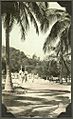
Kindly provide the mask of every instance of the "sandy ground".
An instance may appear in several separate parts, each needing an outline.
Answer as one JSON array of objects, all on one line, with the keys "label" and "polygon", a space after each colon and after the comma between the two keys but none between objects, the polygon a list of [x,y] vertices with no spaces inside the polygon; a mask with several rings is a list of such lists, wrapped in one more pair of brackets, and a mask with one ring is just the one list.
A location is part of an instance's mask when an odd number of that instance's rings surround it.
[{"label": "sandy ground", "polygon": [[[25,82],[27,83],[23,82],[24,83],[17,81],[18,82],[13,84],[15,88],[16,85],[15,91],[16,89],[17,93],[5,95],[3,92],[3,101],[4,103],[7,107],[8,111],[12,112],[15,116],[19,118],[24,117],[58,117],[56,116],[60,114],[60,113],[65,111],[68,104],[70,103],[71,99],[71,87],[70,85],[55,83],[56,82],[51,82],[44,80],[43,79],[39,80],[36,79],[36,80],[32,82],[30,81]],[[24,93],[21,93],[22,92]]]}]

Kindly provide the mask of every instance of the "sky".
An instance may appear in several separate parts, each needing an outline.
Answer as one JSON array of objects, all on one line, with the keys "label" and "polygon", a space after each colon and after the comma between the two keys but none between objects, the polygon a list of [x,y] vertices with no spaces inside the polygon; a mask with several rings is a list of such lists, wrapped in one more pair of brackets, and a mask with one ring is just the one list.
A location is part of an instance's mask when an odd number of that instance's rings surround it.
[{"label": "sky", "polygon": [[[43,47],[45,40],[49,32],[51,27],[49,29],[47,33],[44,33],[40,32],[38,37],[38,35],[37,35],[34,27],[33,24],[31,24],[29,30],[27,31],[26,38],[25,40],[21,40],[21,36],[20,27],[16,24],[15,24],[10,34],[10,47],[13,47],[20,50],[21,51],[22,51],[28,56],[32,57],[34,53],[38,58],[39,56],[42,61],[46,54],[44,54]],[[49,2],[49,8],[64,9],[64,10],[66,9],[62,7],[56,2]],[[5,32],[2,24],[2,45],[5,46]]]}]

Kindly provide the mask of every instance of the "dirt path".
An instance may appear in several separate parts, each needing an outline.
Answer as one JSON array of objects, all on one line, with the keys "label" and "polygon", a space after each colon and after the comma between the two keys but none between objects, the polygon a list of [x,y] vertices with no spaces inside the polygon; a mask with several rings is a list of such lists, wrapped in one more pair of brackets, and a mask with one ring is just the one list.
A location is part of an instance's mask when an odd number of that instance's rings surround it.
[{"label": "dirt path", "polygon": [[40,82],[38,83],[36,82],[32,83],[23,83],[21,86],[24,88],[16,89],[20,91],[21,90],[25,92],[22,94],[19,93],[19,92],[15,94],[7,95],[9,96],[5,95],[3,96],[4,98],[3,100],[9,111],[10,111],[17,117],[55,117],[61,113],[61,112],[65,111],[66,106],[70,103],[71,94],[70,93],[70,88],[71,88],[69,84],[69,86],[65,85],[55,84],[57,83],[52,83],[45,81],[44,83]]}]

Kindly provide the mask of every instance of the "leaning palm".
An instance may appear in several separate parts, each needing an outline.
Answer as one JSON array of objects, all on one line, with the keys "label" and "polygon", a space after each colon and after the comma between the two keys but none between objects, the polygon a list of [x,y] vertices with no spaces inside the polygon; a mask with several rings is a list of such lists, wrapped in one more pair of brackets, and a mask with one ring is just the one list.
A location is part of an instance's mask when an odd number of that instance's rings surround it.
[{"label": "leaning palm", "polygon": [[[52,48],[53,50],[54,46],[53,48],[54,44],[54,42],[55,44],[58,39],[59,39],[60,43],[58,41],[59,45],[61,43],[63,43],[63,46],[65,46],[65,51],[69,50],[68,49],[68,46],[70,46],[70,38],[68,38],[69,36],[70,24],[71,20],[70,19],[70,15],[64,11],[65,12],[60,11],[60,13],[57,9],[57,12],[55,9],[53,14],[56,14],[54,15],[50,15],[53,17],[51,18],[56,17],[57,20],[56,21],[53,25],[51,29],[50,33],[46,39],[46,40],[43,47],[44,51],[44,52],[48,51]],[[54,13],[58,12],[57,13],[57,14]],[[49,17],[50,19],[50,16]]]},{"label": "leaning palm", "polygon": [[50,33],[47,38],[44,44],[44,48],[43,46],[44,52],[48,51],[52,51],[51,50],[56,52],[57,56],[59,56],[60,61],[61,63],[61,65],[60,70],[61,68],[60,74],[61,72],[60,77],[61,75],[60,79],[62,79],[62,71],[63,67],[62,66],[62,62],[63,62],[67,69],[67,71],[69,71],[66,64],[63,55],[64,57],[65,53],[68,53],[71,49],[71,43],[69,34],[70,32],[70,26],[71,24],[70,15],[64,11],[61,11],[56,13],[59,13],[56,21],[52,27]]},{"label": "leaning palm", "polygon": [[[42,12],[43,14],[43,10],[41,8],[43,7],[39,7],[39,4],[35,2],[30,2],[32,3],[28,2],[1,2],[1,5],[2,9],[1,7],[2,14],[2,18],[5,30],[6,40],[6,77],[5,90],[8,91],[13,91],[12,81],[11,78],[10,63],[10,58],[9,49],[10,33],[11,32],[15,22],[17,22],[18,25],[19,23],[21,30],[21,38],[24,39],[25,39],[25,36],[26,32],[30,25],[30,22],[29,21],[33,22],[35,28],[37,33],[39,34],[39,31],[38,26],[36,20],[37,18],[39,22],[41,22],[43,18],[44,18]],[[45,9],[47,7],[47,3],[45,3],[44,5]],[[40,6],[42,6],[41,4]]]}]

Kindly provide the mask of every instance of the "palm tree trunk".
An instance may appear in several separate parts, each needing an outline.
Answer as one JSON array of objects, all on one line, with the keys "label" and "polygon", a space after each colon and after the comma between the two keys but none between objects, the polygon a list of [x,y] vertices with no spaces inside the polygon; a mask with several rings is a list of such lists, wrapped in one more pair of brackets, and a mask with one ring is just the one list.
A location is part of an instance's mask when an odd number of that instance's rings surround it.
[{"label": "palm tree trunk", "polygon": [[61,61],[60,68],[60,84],[64,83],[63,82],[62,79],[63,68],[62,63],[62,55],[60,55],[60,63]]},{"label": "palm tree trunk", "polygon": [[6,78],[5,87],[5,91],[13,91],[13,87],[11,77],[10,67],[10,63],[9,50],[9,27],[7,27],[6,32]]},{"label": "palm tree trunk", "polygon": [[62,84],[63,83],[62,78],[62,66],[61,64],[60,76],[60,84]]}]

